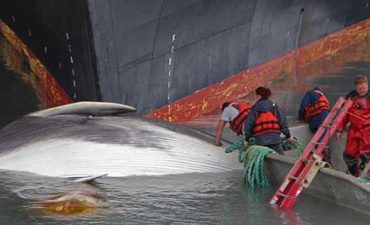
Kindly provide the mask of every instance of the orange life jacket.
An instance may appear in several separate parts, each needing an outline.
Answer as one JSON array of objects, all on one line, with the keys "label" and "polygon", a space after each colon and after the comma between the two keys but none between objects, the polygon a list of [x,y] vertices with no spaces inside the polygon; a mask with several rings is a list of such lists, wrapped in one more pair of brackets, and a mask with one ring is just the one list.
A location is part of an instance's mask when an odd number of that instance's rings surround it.
[{"label": "orange life jacket", "polygon": [[239,113],[230,123],[230,127],[237,135],[241,135],[242,133],[243,125],[251,109],[251,105],[248,103],[246,103],[232,102],[230,105],[237,109],[239,112]]},{"label": "orange life jacket", "polygon": [[276,113],[275,107],[269,111],[263,112],[256,112],[257,114],[257,118],[254,125],[253,131],[253,135],[254,137],[269,133],[276,133],[280,134],[281,132],[281,127],[278,119]]},{"label": "orange life jacket", "polygon": [[310,105],[307,106],[305,110],[305,118],[308,123],[314,116],[315,116],[326,110],[330,111],[330,105],[328,99],[323,95],[318,93],[316,93],[320,95],[319,101],[317,103]]}]

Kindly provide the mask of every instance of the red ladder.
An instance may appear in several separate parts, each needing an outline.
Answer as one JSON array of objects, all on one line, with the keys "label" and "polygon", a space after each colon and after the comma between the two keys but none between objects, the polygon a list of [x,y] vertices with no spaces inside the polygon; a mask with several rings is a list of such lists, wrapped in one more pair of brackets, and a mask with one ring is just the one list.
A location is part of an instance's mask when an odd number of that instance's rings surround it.
[{"label": "red ladder", "polygon": [[283,182],[275,193],[270,201],[270,204],[276,204],[283,208],[289,208],[293,206],[302,191],[303,187],[307,188],[323,164],[322,160],[324,156],[324,150],[328,147],[328,143],[331,137],[333,136],[337,129],[338,124],[342,121],[347,112],[347,109],[352,106],[352,101],[350,99],[346,100],[345,98],[341,97],[336,103],[325,120],[322,125],[315,134],[310,142],[306,147],[304,151],[285,178]]}]

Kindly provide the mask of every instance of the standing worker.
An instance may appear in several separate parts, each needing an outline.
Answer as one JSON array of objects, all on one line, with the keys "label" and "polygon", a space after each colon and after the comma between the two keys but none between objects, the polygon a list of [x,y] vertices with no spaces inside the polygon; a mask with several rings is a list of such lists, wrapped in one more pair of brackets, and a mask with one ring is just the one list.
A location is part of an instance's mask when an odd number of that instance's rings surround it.
[{"label": "standing worker", "polygon": [[346,146],[344,151],[343,156],[348,168],[348,170],[351,174],[355,176],[359,176],[359,171],[358,164],[360,158],[363,163],[367,163],[370,150],[370,99],[368,85],[368,81],[367,77],[363,75],[358,75],[354,82],[356,90],[347,95],[348,98],[352,98],[353,104],[348,110],[348,112],[338,127],[337,133],[337,137],[339,140],[342,138],[342,134],[348,122],[350,123],[347,135]]},{"label": "standing worker", "polygon": [[226,126],[226,123],[230,123],[230,129],[236,133],[237,135],[241,135],[242,133],[245,120],[252,106],[248,103],[232,102],[225,102],[222,106],[222,111],[221,118],[216,129],[216,136],[214,141],[214,145],[218,146],[222,146],[221,139],[224,127]]},{"label": "standing worker", "polygon": [[291,143],[293,139],[290,134],[286,118],[282,113],[278,106],[272,102],[269,98],[271,95],[271,90],[267,88],[261,87],[256,88],[256,93],[260,98],[253,106],[246,120],[246,123],[244,129],[245,141],[245,145],[248,145],[249,138],[255,137],[256,144],[268,147],[274,150],[279,154],[283,154],[282,140],[279,134],[283,133],[287,137],[287,141]]},{"label": "standing worker", "polygon": [[315,133],[321,125],[328,115],[330,111],[330,105],[328,100],[323,93],[318,87],[315,87],[314,89],[307,92],[301,102],[299,113],[298,117],[300,121],[305,121],[309,123],[309,128],[312,133]]}]

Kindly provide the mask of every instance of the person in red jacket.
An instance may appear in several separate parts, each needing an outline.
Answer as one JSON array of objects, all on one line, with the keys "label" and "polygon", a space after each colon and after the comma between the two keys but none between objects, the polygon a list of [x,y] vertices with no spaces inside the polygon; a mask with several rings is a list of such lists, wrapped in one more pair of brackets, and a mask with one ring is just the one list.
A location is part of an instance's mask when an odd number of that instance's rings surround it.
[{"label": "person in red jacket", "polygon": [[224,128],[228,122],[229,124],[230,122],[230,129],[238,135],[241,135],[243,131],[243,127],[245,122],[245,120],[252,106],[248,103],[240,102],[225,102],[222,106],[222,111],[221,118],[216,129],[216,136],[214,141],[214,145],[218,146],[222,146],[222,144],[221,139]]},{"label": "person in red jacket", "polygon": [[347,165],[349,171],[352,175],[357,176],[359,175],[358,163],[361,158],[362,163],[363,162],[367,161],[370,154],[370,99],[368,85],[368,80],[366,76],[361,75],[356,77],[355,82],[356,90],[351,92],[347,97],[351,98],[353,102],[352,106],[348,110],[347,114],[341,123],[338,127],[337,133],[337,137],[340,141],[343,132],[347,124],[350,123],[348,131],[345,150],[343,154],[343,157]]}]

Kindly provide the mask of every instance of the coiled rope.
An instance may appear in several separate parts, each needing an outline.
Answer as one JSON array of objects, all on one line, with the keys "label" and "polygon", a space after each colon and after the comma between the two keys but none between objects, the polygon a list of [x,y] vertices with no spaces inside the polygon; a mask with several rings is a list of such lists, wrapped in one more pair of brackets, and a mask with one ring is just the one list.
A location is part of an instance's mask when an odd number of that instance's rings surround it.
[{"label": "coiled rope", "polygon": [[[239,162],[243,164],[244,169],[243,176],[243,180],[244,184],[249,185],[252,189],[256,186],[261,187],[265,187],[270,185],[264,171],[264,160],[265,156],[269,153],[277,153],[272,149],[264,146],[256,145],[253,137],[249,141],[250,146],[246,147],[244,144],[244,140],[242,139],[239,140],[225,149],[225,153],[229,153],[239,149]],[[300,143],[295,139],[289,146],[292,150],[295,149],[299,155],[302,153],[303,149]]]}]

